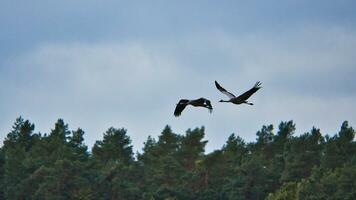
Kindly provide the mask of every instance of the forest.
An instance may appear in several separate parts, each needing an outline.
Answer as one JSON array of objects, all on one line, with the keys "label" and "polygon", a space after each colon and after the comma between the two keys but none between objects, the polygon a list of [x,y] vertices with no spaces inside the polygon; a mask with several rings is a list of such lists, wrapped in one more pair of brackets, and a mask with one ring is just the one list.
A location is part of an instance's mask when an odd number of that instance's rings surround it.
[{"label": "forest", "polygon": [[249,200],[260,199],[275,200],[286,199],[314,200],[335,199],[356,200],[356,144],[354,140],[355,132],[346,120],[342,123],[339,131],[330,135],[321,133],[320,129],[313,127],[307,133],[296,133],[296,124],[292,121],[282,121],[276,129],[273,125],[263,125],[256,133],[256,141],[246,142],[236,134],[231,134],[221,148],[209,153],[204,152],[208,141],[204,139],[205,127],[189,129],[183,134],[176,134],[167,124],[157,138],[149,136],[145,142],[142,151],[135,153],[126,129],[111,127],[103,134],[102,140],[98,140],[90,150],[84,142],[84,133],[83,129],[69,130],[67,123],[60,118],[48,134],[36,133],[34,123],[20,117],[15,120],[11,130],[7,135],[0,149],[0,199],[8,200],[19,199],[91,199],[98,200],[125,199],[146,199],[150,200],[177,199],[189,200],[244,199]]}]

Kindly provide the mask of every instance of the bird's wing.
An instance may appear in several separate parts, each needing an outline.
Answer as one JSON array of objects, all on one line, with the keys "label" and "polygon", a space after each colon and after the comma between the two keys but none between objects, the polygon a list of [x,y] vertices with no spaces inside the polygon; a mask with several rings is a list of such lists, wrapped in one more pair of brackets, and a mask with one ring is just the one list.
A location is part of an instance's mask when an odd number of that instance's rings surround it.
[{"label": "bird's wing", "polygon": [[254,86],[254,87],[244,93],[237,97],[239,99],[246,100],[253,94],[261,88],[261,84],[258,80]]},{"label": "bird's wing", "polygon": [[190,101],[189,100],[183,99],[181,99],[176,106],[174,113],[174,116],[178,117],[179,116],[180,116],[182,112],[188,104],[186,104]]},{"label": "bird's wing", "polygon": [[230,98],[234,98],[237,97],[233,94],[227,91],[227,90],[220,86],[218,82],[216,80],[215,82],[216,88],[221,92],[226,95]]}]

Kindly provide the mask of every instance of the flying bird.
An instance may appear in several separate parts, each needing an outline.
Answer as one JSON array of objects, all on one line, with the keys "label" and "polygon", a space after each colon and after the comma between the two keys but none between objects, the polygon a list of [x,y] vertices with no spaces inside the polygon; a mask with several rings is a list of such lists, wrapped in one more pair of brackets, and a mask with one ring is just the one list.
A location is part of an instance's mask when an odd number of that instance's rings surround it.
[{"label": "flying bird", "polygon": [[204,98],[201,98],[193,100],[181,99],[176,106],[174,113],[174,114],[176,117],[180,116],[182,112],[185,108],[187,105],[191,105],[195,107],[203,107],[208,108],[210,113],[211,113],[213,109],[211,103],[208,99]]},{"label": "flying bird", "polygon": [[239,96],[236,97],[235,95],[229,92],[225,89],[216,81],[215,82],[216,88],[221,92],[226,95],[231,99],[227,100],[221,100],[218,102],[230,102],[236,104],[240,104],[244,103],[249,105],[253,105],[253,103],[248,102],[247,99],[253,94],[261,88],[261,84],[259,81],[249,90]]}]

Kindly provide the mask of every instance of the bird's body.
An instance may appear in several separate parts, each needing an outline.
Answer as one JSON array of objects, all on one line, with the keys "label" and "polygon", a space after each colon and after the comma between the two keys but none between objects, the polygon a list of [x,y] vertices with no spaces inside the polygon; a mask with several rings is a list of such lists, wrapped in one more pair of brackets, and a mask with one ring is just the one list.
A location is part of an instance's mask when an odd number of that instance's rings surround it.
[{"label": "bird's body", "polygon": [[258,81],[251,89],[240,95],[236,97],[235,95],[229,92],[221,86],[220,85],[216,80],[215,82],[216,88],[221,92],[226,95],[231,99],[227,100],[220,100],[220,102],[230,102],[236,104],[243,104],[253,105],[253,103],[248,102],[247,99],[253,94],[261,88],[261,83]]},{"label": "bird's body", "polygon": [[195,107],[203,107],[208,108],[211,113],[213,109],[211,103],[208,99],[204,98],[198,98],[200,99],[191,100],[185,99],[181,99],[178,103],[175,109],[174,114],[176,117],[180,116],[182,112],[185,108],[187,105],[191,105]]}]

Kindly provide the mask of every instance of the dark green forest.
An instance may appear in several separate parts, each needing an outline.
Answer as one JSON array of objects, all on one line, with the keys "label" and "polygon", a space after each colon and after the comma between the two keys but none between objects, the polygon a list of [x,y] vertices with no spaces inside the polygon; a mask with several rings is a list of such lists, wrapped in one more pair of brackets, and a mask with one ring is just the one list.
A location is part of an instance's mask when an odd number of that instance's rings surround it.
[{"label": "dark green forest", "polygon": [[75,130],[69,130],[68,125],[61,118],[56,122],[53,129],[47,134],[34,132],[35,126],[32,122],[19,117],[6,137],[0,149],[0,199],[148,199],[181,199],[185,200],[222,199],[266,199],[270,200],[285,199],[314,199],[356,199],[356,144],[354,140],[355,132],[347,121],[343,122],[339,131],[330,135],[321,133],[320,129],[313,127],[309,132],[296,134],[296,124],[292,121],[281,122],[276,130],[273,125],[264,125],[256,134],[256,142],[245,142],[239,135],[231,134],[221,148],[210,153],[205,153],[205,147],[208,141],[204,139],[204,127],[189,129],[183,134],[175,134],[169,126],[164,127],[158,138],[148,137],[141,152],[134,153],[127,129],[110,127],[103,135],[103,139],[96,142],[90,151],[83,141],[84,131],[79,128]]}]

